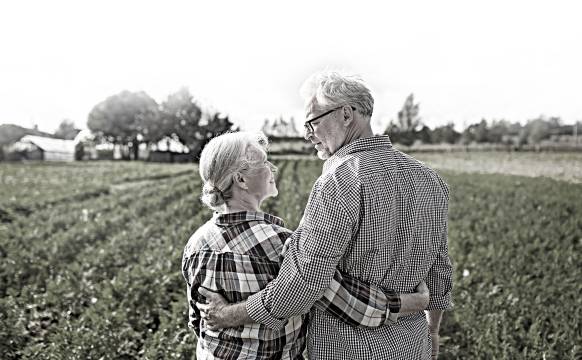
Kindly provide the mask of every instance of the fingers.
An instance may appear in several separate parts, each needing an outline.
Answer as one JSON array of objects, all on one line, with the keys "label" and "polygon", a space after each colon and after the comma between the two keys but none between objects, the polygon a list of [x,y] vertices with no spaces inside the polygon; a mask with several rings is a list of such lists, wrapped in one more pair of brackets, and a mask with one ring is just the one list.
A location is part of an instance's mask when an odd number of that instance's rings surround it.
[{"label": "fingers", "polygon": [[199,294],[205,298],[205,303],[197,302],[195,305],[200,312],[200,317],[203,321],[207,329],[215,331],[224,328],[224,324],[223,313],[224,307],[228,305],[228,301],[219,293],[200,286],[198,289]]},{"label": "fingers", "polygon": [[417,292],[422,293],[429,293],[429,290],[425,282],[426,281],[421,281],[417,286],[415,289]]},{"label": "fingers", "polygon": [[210,304],[206,304],[197,302],[196,305],[197,308],[202,312],[208,312],[208,309],[210,309]]},{"label": "fingers", "polygon": [[205,297],[208,298],[212,297],[215,293],[204,287],[200,286],[198,289],[199,294],[200,294]]},{"label": "fingers", "polygon": [[[200,310],[200,318],[205,321],[204,322],[206,327],[210,330],[218,330],[220,329],[212,318],[211,319],[210,313],[203,310]],[[197,303],[197,308],[200,304],[203,308],[205,304],[201,304]]]},{"label": "fingers", "polygon": [[201,286],[198,289],[199,294],[200,294],[206,298],[207,302],[223,302],[225,301],[222,295],[217,292],[208,289]]},{"label": "fingers", "polygon": [[202,311],[200,313],[200,319],[204,321],[204,325],[208,330],[217,331],[221,329],[221,327],[219,327],[217,322],[211,317],[209,313]]}]

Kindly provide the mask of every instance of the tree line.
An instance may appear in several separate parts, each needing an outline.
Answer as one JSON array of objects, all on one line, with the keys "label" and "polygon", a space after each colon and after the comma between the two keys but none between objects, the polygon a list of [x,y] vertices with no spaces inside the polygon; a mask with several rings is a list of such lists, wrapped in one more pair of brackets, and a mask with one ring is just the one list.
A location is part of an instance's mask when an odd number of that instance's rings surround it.
[{"label": "tree line", "polygon": [[467,145],[473,143],[482,143],[499,144],[517,147],[525,145],[536,145],[545,140],[572,136],[572,141],[577,142],[578,130],[582,130],[582,123],[578,122],[573,125],[564,125],[559,117],[551,117],[541,116],[529,120],[523,125],[518,122],[511,122],[503,119],[489,121],[482,119],[478,122],[471,124],[461,131],[457,131],[453,123],[436,127],[432,129],[424,124],[419,114],[420,104],[415,103],[413,94],[409,94],[402,108],[397,115],[397,121],[391,120],[384,133],[390,136],[393,142],[409,146],[420,143],[427,144],[438,144],[442,143]]},{"label": "tree line", "polygon": [[[144,91],[135,92],[123,91],[107,98],[93,107],[88,117],[87,125],[98,141],[125,146],[133,151],[133,158],[137,159],[139,145],[143,143],[153,145],[162,140],[171,138],[186,146],[194,157],[198,156],[204,146],[211,138],[228,130],[234,130],[234,125],[229,118],[216,111],[204,111],[194,99],[187,88],[182,88],[169,95],[160,105]],[[395,120],[391,120],[384,131],[394,143],[410,146],[421,144],[450,144],[467,145],[473,143],[501,144],[518,148],[524,145],[536,145],[545,140],[571,136],[577,142],[578,129],[582,129],[582,122],[571,125],[564,125],[559,117],[549,117],[541,116],[529,120],[523,125],[518,122],[511,122],[505,119],[488,121],[484,119],[469,125],[464,129],[458,131],[452,123],[431,128],[424,123],[420,115],[420,105],[414,99],[414,94],[409,94]],[[302,137],[302,131],[297,129],[293,118],[286,119],[280,117],[273,120],[265,119],[261,130],[271,137]],[[54,134],[56,138],[73,139],[78,131],[71,120],[64,120]]]},{"label": "tree line", "polygon": [[187,88],[182,88],[171,94],[160,105],[144,91],[135,92],[125,91],[111,96],[94,106],[88,116],[87,125],[98,141],[103,141],[118,145],[128,146],[134,154],[133,158],[137,160],[139,145],[143,143],[150,145],[155,144],[164,139],[171,138],[178,141],[189,149],[193,156],[198,156],[205,144],[212,138],[233,128],[233,124],[228,117],[216,111],[204,111],[194,99]]}]

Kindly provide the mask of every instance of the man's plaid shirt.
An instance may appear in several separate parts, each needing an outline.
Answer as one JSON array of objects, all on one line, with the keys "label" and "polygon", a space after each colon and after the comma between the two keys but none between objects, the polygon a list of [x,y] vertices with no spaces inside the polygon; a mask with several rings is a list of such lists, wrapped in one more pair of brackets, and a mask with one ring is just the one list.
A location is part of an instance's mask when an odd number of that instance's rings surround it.
[{"label": "man's plaid shirt", "polygon": [[349,326],[336,318],[312,306],[331,281],[337,268],[358,279],[402,293],[412,292],[416,285],[424,278],[430,291],[429,309],[447,309],[451,308],[452,268],[448,254],[447,233],[448,187],[436,173],[421,163],[393,148],[388,136],[376,136],[357,140],[341,148],[325,162],[323,172],[314,185],[301,223],[289,240],[287,251],[278,276],[262,291],[249,297],[245,306],[252,319],[275,328],[280,320],[312,309],[310,315],[308,345],[310,359],[430,359],[431,348],[426,317],[421,313],[400,317],[397,324],[375,328],[360,328]]},{"label": "man's plaid shirt", "polygon": [[[285,228],[282,220],[274,216],[259,212],[240,212],[217,215],[194,233],[186,245],[183,256],[183,274],[186,281],[190,315],[189,324],[199,336],[197,355],[199,359],[251,358],[255,359],[302,358],[307,332],[307,315],[298,315],[278,322],[270,328],[260,324],[251,324],[236,328],[213,331],[206,329],[194,302],[201,300],[197,290],[201,286],[219,292],[231,303],[243,301],[263,288],[277,276],[285,241],[293,233]],[[320,299],[314,304],[317,308],[353,326],[364,326],[375,327],[394,322],[394,317],[387,309],[399,301],[399,297],[394,291],[381,289],[345,275],[338,270],[333,275],[329,287],[320,293]]]}]

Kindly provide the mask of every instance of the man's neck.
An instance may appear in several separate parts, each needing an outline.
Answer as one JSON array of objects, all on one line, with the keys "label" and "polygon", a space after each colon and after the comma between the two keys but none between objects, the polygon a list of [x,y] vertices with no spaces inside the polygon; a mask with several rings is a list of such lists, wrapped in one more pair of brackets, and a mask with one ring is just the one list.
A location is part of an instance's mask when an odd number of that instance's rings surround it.
[{"label": "man's neck", "polygon": [[369,120],[364,123],[360,125],[356,123],[355,125],[347,129],[346,136],[344,143],[344,146],[350,144],[350,143],[359,139],[366,138],[374,136],[374,134],[371,128]]}]

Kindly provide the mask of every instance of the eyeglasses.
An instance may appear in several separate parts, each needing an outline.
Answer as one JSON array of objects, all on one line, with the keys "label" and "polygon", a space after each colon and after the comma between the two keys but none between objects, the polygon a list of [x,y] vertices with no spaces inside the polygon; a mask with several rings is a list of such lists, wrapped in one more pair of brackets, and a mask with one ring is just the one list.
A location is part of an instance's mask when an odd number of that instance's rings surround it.
[{"label": "eyeglasses", "polygon": [[313,133],[314,131],[313,125],[312,122],[324,117],[329,114],[343,107],[343,105],[338,107],[337,107],[321,114],[317,116],[312,119],[305,122],[304,125],[304,129],[309,133]]},{"label": "eyeglasses", "polygon": [[[332,109],[317,116],[312,119],[305,122],[304,124],[304,128],[307,133],[312,133],[314,132],[314,128],[312,122],[313,122],[324,117],[329,114],[341,108],[346,105],[343,105]],[[351,107],[355,112],[356,108],[355,107],[351,106]]]}]

